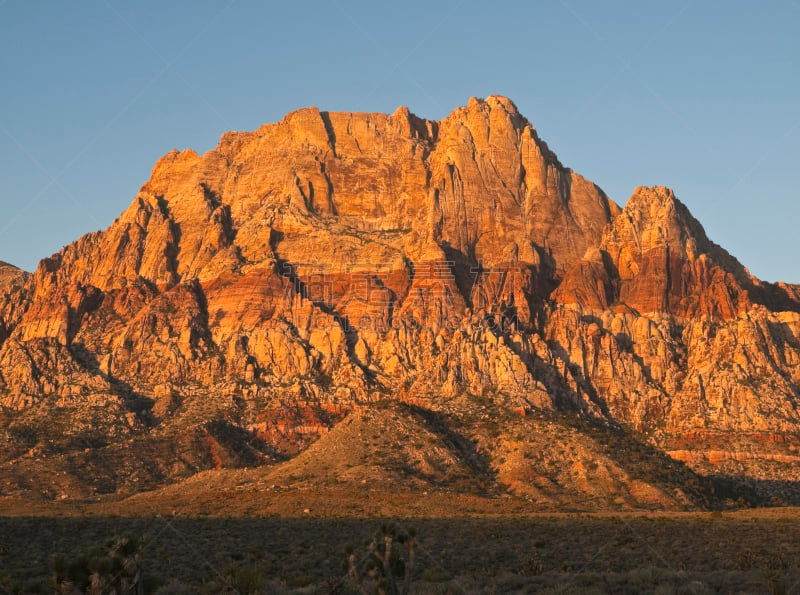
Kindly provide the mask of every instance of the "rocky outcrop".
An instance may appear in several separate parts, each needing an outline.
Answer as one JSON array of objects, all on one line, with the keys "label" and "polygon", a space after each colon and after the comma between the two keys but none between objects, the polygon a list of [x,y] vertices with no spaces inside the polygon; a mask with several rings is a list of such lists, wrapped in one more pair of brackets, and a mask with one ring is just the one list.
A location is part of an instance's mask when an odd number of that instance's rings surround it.
[{"label": "rocky outcrop", "polygon": [[[188,459],[238,461],[232,450],[257,439],[259,453],[277,457],[296,452],[352,409],[390,398],[457,415],[522,415],[532,412],[568,413],[626,429],[660,447],[689,452],[692,444],[673,447],[678,437],[715,430],[741,436],[792,434],[800,427],[800,290],[794,285],[761,283],[713,241],[669,188],[638,188],[622,210],[593,184],[562,165],[508,98],[494,96],[470,101],[439,122],[420,119],[402,107],[393,114],[331,113],[308,107],[249,133],[226,132],[217,147],[203,155],[174,151],[161,158],[127,210],[106,230],[86,235],[41,263],[31,275],[0,262],[0,398],[4,445],[44,430],[44,412],[59,411],[90,434],[125,435],[143,445],[146,437],[201,436],[186,443],[202,450],[210,422],[238,439],[213,438],[214,450]],[[186,456],[174,468],[187,472]],[[709,460],[693,453],[684,460]]]},{"label": "rocky outcrop", "polygon": [[0,347],[18,322],[29,305],[29,287],[30,275],[23,271],[0,260]]}]

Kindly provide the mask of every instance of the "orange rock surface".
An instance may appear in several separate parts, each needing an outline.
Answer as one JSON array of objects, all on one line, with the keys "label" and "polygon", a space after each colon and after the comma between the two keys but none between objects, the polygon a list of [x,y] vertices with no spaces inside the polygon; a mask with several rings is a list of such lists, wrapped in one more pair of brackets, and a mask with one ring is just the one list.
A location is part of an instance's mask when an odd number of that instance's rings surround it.
[{"label": "orange rock surface", "polygon": [[0,262],[0,405],[7,411],[5,444],[18,440],[9,427],[35,426],[50,415],[66,416],[65,434],[181,436],[218,419],[237,431],[275,436],[278,416],[284,429],[298,410],[298,428],[326,428],[353,407],[388,397],[417,403],[488,402],[515,414],[544,409],[574,410],[662,439],[688,430],[710,428],[734,432],[792,433],[800,430],[800,289],[762,283],[713,242],[669,188],[638,188],[622,210],[593,184],[562,165],[508,98],[494,96],[470,101],[439,122],[420,119],[401,107],[394,114],[330,113],[307,107],[252,132],[229,132],[206,154],[173,151],[161,158],[127,210],[106,230],[86,235],[46,260],[30,275]]}]

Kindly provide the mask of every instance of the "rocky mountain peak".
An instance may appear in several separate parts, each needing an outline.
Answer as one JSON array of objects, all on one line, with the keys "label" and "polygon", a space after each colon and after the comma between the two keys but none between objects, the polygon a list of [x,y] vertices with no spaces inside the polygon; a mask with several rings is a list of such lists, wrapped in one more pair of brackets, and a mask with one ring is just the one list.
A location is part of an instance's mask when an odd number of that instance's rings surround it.
[{"label": "rocky mountain peak", "polygon": [[620,245],[635,246],[641,254],[659,247],[667,247],[685,254],[687,258],[696,258],[699,250],[707,252],[709,247],[709,241],[701,225],[690,213],[686,206],[676,198],[673,190],[662,186],[636,188],[623,210],[604,234],[601,244],[606,251],[615,252]]},{"label": "rocky mountain peak", "polygon": [[[154,477],[176,479],[198,468],[293,456],[345,417],[385,399],[406,403],[433,427],[455,432],[475,421],[557,415],[622,429],[661,448],[718,427],[748,439],[754,431],[793,436],[800,427],[796,404],[800,389],[800,293],[795,286],[760,284],[728,253],[708,239],[702,227],[668,187],[637,188],[622,210],[594,184],[561,164],[509,98],[474,98],[439,122],[419,118],[402,106],[392,114],[299,110],[254,131],[224,133],[217,147],[203,154],[175,150],[162,157],[127,209],[107,230],[85,235],[41,263],[33,276],[0,264],[0,453],[0,478],[26,478],[13,461],[37,445],[18,445],[19,435],[61,444],[67,453],[86,436],[146,449],[155,437],[170,444],[149,472]],[[519,459],[513,466],[514,485],[524,493],[541,484]],[[508,441],[498,450],[484,435],[457,443],[480,443],[488,460],[520,450]]]},{"label": "rocky mountain peak", "polygon": [[17,280],[25,280],[30,274],[22,270],[15,266],[0,260],[0,286],[7,285]]}]

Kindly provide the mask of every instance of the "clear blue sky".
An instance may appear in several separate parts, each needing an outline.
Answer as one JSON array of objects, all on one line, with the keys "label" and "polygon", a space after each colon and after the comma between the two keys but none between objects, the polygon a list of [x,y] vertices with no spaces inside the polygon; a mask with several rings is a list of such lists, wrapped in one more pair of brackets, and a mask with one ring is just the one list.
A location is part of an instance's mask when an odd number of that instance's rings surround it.
[{"label": "clear blue sky", "polygon": [[357,2],[346,0],[283,3],[242,0],[133,2],[86,0],[81,2],[0,0],[0,258],[27,269],[87,231],[104,228],[129,204],[159,156],[174,148],[211,149],[225,130],[251,130],[301,106],[316,105],[325,110],[390,111],[403,104],[422,117],[441,118],[473,96],[509,95],[565,164],[590,178],[623,206],[636,185],[671,185],[711,235],[761,278],[799,282],[800,176],[800,2],[690,1],[686,2],[557,0],[522,2]]}]

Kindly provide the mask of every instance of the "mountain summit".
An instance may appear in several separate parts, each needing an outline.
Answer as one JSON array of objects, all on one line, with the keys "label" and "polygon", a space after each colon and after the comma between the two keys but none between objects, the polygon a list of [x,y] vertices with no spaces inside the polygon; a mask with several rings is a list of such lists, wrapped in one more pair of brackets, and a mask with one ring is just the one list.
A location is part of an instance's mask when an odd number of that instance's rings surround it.
[{"label": "mountain summit", "polygon": [[[700,224],[667,187],[638,188],[622,209],[597,186],[564,166],[508,98],[494,96],[470,101],[441,121],[422,120],[401,106],[392,115],[300,109],[253,132],[227,132],[210,152],[172,151],[160,159],[126,211],[105,231],[88,234],[42,262],[31,276],[0,262],[0,495],[37,491],[56,498],[96,492],[125,494],[170,483],[208,468],[264,465],[279,477],[281,465],[313,465],[329,447],[307,448],[321,436],[339,449],[385,426],[381,449],[397,448],[379,477],[412,475],[428,486],[449,481],[449,469],[464,477],[463,490],[500,489],[558,505],[602,496],[608,505],[681,507],[704,502],[704,495],[684,485],[690,475],[732,476],[761,486],[794,479],[800,424],[800,292],[795,286],[763,284],[706,235]],[[611,452],[603,435],[642,446],[639,458]],[[586,465],[597,461],[601,471],[587,472],[566,454],[571,447]],[[336,464],[358,456],[378,456],[362,443]],[[358,423],[363,433],[344,429],[343,423]],[[322,481],[322,465],[308,481]]]}]

